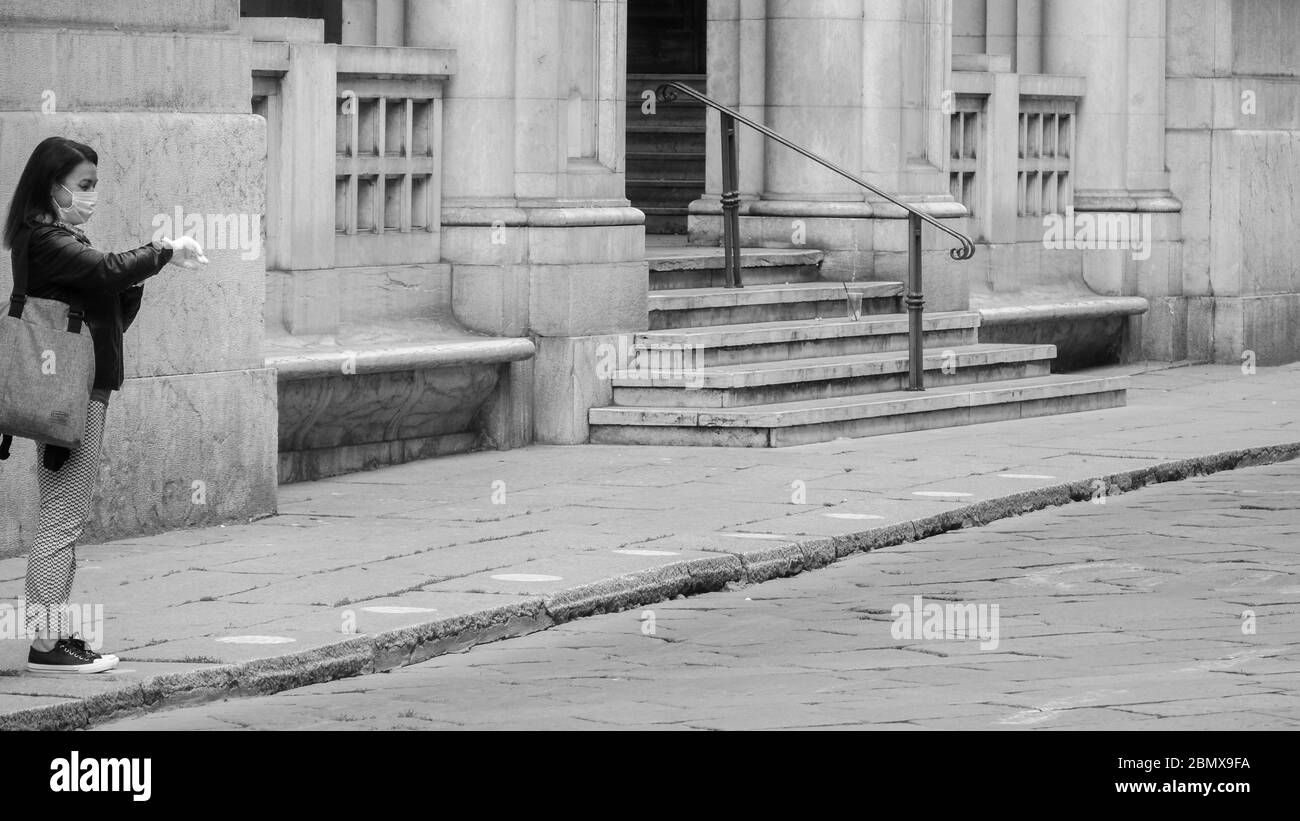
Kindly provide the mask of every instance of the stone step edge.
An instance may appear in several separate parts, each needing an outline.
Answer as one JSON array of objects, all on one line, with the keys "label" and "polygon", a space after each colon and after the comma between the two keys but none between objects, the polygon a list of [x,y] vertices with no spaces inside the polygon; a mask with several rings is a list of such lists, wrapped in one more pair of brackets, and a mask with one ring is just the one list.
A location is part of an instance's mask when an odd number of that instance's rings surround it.
[{"label": "stone step edge", "polygon": [[0,730],[76,730],[143,713],[237,697],[258,696],[345,678],[384,672],[495,641],[524,636],[577,619],[664,602],[676,596],[726,591],[735,585],[758,584],[819,569],[848,556],[919,541],[954,530],[986,525],[999,520],[1095,498],[1100,486],[1112,497],[1154,485],[1230,470],[1274,464],[1300,458],[1300,441],[1219,452],[1051,485],[967,504],[933,515],[838,536],[798,539],[749,549],[717,550],[718,556],[681,561],[565,590],[549,596],[338,642],[325,647],[253,661],[158,675],[116,690],[61,703],[0,714]]},{"label": "stone step edge", "polygon": [[[1063,375],[997,382],[958,385],[917,393],[901,391],[728,408],[686,408],[635,406],[616,406],[592,408],[587,415],[591,426],[624,426],[678,428],[741,428],[764,429],[796,428],[810,425],[930,413],[969,407],[980,407],[1086,395],[1127,389],[1130,379],[1126,376],[1075,378]],[[813,414],[823,414],[826,418],[808,419]],[[1019,380],[1029,384],[1016,385]]]},{"label": "stone step edge", "polygon": [[[829,302],[846,300],[845,291],[836,285],[826,286],[820,282],[754,286],[738,289],[714,288],[692,289],[672,289],[648,292],[649,311],[675,312],[721,308],[734,308],[764,305],[791,305],[810,302]],[[849,283],[849,292],[862,294],[864,299],[892,299],[903,295],[902,283]]]},{"label": "stone step edge", "polygon": [[[909,355],[905,350],[880,353],[783,360],[772,362],[706,366],[686,375],[651,377],[652,368],[615,371],[611,380],[614,388],[643,388],[741,390],[844,379],[891,375],[908,371]],[[1056,347],[1051,344],[1016,344],[994,345],[985,342],[983,346],[957,346],[950,349],[925,349],[923,359],[925,371],[938,371],[944,367],[946,350],[951,350],[956,356],[955,368],[966,369],[1024,364],[1056,358]],[[751,374],[761,375],[755,381],[744,383],[744,377]],[[815,376],[800,376],[799,371],[817,371]],[[670,363],[670,367],[678,366],[679,359]],[[978,357],[982,361],[970,361]]]},{"label": "stone step edge", "polygon": [[[700,246],[698,251],[688,247],[680,252],[674,247],[675,256],[657,258],[652,255],[657,249],[648,247],[646,259],[651,272],[671,272],[687,270],[723,270],[726,263],[721,249],[711,246]],[[821,250],[741,248],[742,276],[746,268],[814,266],[820,264],[825,257]]]},{"label": "stone step edge", "polygon": [[[698,347],[706,349],[730,348],[848,338],[858,336],[874,336],[907,333],[909,320],[907,314],[875,314],[854,321],[844,317],[816,320],[782,320],[777,322],[648,331],[638,332],[633,339],[633,348],[672,345]],[[976,312],[937,312],[923,317],[923,334],[954,330],[976,330],[981,327],[981,316]],[[832,333],[831,329],[862,332],[858,333]]]}]

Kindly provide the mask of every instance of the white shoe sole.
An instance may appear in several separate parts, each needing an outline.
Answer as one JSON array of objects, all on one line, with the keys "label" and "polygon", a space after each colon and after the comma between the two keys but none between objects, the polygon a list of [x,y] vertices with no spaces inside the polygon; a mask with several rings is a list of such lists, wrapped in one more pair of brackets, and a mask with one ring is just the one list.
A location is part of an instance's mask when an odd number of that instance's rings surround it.
[{"label": "white shoe sole", "polygon": [[120,661],[115,655],[104,656],[92,663],[73,665],[51,665],[27,662],[27,670],[33,672],[40,672],[70,674],[90,674],[104,672],[114,669]]}]

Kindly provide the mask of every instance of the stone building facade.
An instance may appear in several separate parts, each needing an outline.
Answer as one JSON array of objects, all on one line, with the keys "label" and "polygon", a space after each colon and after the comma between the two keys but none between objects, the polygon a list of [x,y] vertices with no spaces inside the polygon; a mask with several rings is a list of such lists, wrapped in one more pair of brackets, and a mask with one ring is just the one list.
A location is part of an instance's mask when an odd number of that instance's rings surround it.
[{"label": "stone building facade", "polygon": [[[980,248],[971,262],[954,262],[936,237],[926,241],[927,310],[984,312],[988,339],[1048,339],[1086,351],[1093,342],[1122,358],[1279,364],[1300,358],[1300,270],[1297,259],[1300,5],[1284,0],[313,0],[10,0],[0,10],[0,196],[6,203],[31,147],[50,133],[81,139],[100,151],[102,204],[90,231],[99,248],[133,248],[160,231],[201,235],[213,262],[199,274],[165,273],[146,286],[145,308],[127,338],[128,382],[114,400],[89,536],[106,539],[272,514],[276,484],[479,448],[588,442],[588,411],[612,401],[601,355],[647,327],[647,234],[676,233],[692,246],[716,245],[721,235],[719,119],[654,99],[658,84],[678,78],[973,236]],[[751,132],[740,135],[741,236],[747,246],[818,249],[823,279],[847,282],[898,280],[905,268],[906,224],[898,210]],[[30,442],[0,466],[0,554],[30,543],[36,483]],[[1063,333],[1059,305],[1078,305],[1085,320]],[[9,257],[2,255],[0,290],[9,289]]]}]

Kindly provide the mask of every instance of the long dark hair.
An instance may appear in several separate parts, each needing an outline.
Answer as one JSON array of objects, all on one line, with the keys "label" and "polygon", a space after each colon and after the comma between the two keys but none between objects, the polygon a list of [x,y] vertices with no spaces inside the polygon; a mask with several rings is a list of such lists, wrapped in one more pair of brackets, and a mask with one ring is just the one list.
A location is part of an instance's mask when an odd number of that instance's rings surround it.
[{"label": "long dark hair", "polygon": [[54,212],[50,192],[53,186],[62,180],[82,162],[89,162],[98,166],[98,154],[87,145],[62,137],[49,137],[42,141],[33,151],[20,178],[12,198],[4,225],[3,240],[5,248],[12,248],[19,231],[28,215],[34,211],[48,215],[52,220],[59,216]]}]

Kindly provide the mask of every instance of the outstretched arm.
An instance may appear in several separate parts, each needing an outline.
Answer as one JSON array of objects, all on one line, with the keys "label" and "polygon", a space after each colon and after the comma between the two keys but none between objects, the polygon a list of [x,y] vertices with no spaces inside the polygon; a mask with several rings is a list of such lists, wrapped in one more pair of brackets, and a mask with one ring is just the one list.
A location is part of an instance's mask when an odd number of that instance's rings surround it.
[{"label": "outstretched arm", "polygon": [[42,227],[33,231],[28,251],[29,269],[38,268],[45,273],[44,282],[93,294],[115,295],[155,275],[170,261],[173,251],[169,248],[159,248],[152,244],[128,251],[116,253],[103,253],[84,244],[62,230],[52,227]]}]

